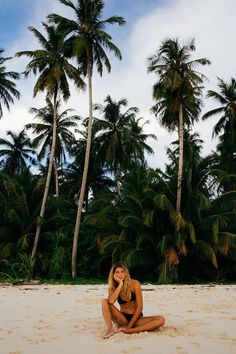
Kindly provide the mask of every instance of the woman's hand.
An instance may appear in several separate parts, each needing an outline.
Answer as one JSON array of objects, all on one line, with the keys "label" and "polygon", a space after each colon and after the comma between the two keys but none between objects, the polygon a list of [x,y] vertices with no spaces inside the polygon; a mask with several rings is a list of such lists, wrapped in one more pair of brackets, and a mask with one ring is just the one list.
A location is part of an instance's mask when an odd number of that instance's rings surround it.
[{"label": "woman's hand", "polygon": [[122,284],[123,286],[123,280],[119,278],[115,273],[114,275],[114,279],[118,284]]},{"label": "woman's hand", "polygon": [[124,326],[119,328],[119,332],[122,332],[127,334],[132,333],[132,329],[131,328],[127,326]]}]

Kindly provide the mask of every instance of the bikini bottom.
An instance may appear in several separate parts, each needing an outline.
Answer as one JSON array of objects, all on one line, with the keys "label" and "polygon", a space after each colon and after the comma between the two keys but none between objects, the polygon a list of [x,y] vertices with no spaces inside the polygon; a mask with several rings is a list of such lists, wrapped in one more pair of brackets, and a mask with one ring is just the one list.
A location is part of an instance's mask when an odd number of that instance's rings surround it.
[{"label": "bikini bottom", "polygon": [[[129,323],[130,321],[133,316],[133,314],[130,314],[121,312],[127,320]],[[142,311],[139,317],[142,317],[143,315]]]}]

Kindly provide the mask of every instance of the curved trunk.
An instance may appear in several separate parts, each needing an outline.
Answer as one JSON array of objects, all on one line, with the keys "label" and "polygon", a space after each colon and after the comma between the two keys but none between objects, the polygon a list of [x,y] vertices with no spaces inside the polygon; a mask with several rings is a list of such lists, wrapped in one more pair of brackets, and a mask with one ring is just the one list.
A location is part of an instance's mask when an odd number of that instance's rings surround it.
[{"label": "curved trunk", "polygon": [[77,274],[77,252],[78,238],[80,227],[82,210],[84,199],[86,188],[87,179],[89,164],[90,154],[92,135],[92,122],[93,124],[92,117],[92,70],[90,61],[88,58],[88,81],[89,103],[89,115],[87,140],[85,158],[84,167],[81,186],[78,206],[73,240],[72,259],[72,278],[75,278]]},{"label": "curved trunk", "polygon": [[31,258],[34,259],[36,254],[38,244],[41,230],[42,222],[44,217],[46,205],[48,194],[50,183],[53,166],[55,152],[56,142],[56,132],[57,108],[56,101],[57,93],[55,93],[54,96],[54,100],[53,105],[54,103],[53,112],[53,123],[52,138],[52,142],[50,156],[49,160],[48,171],[45,186],[43,198],[41,206],[39,219],[37,223],[37,227],[35,237],[34,243],[32,251]]},{"label": "curved trunk", "polygon": [[55,187],[56,197],[60,196],[59,195],[59,187],[58,174],[57,165],[56,158],[54,155],[54,165],[55,181]]},{"label": "curved trunk", "polygon": [[[179,112],[179,124],[178,128],[179,142],[179,154],[178,169],[177,188],[176,207],[176,209],[179,213],[181,210],[181,204],[182,188],[183,170],[184,158],[183,154],[184,150],[184,131],[183,112],[183,108],[182,103],[180,103]],[[177,233],[179,230],[179,225],[176,228]]]}]

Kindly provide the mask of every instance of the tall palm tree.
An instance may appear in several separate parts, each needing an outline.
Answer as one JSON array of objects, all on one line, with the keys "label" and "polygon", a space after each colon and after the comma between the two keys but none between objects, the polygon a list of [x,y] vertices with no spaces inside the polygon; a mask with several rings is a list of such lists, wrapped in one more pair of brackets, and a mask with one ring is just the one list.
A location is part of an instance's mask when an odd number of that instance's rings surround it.
[{"label": "tall palm tree", "polygon": [[2,158],[4,171],[10,174],[20,174],[23,170],[27,169],[27,161],[34,165],[36,162],[35,158],[32,156],[37,154],[32,148],[32,144],[30,140],[23,129],[19,134],[14,133],[11,131],[7,131],[7,134],[10,138],[10,140],[0,138],[0,146],[5,147],[0,150],[0,158]]},{"label": "tall palm tree", "polygon": [[121,170],[127,170],[134,163],[138,161],[144,162],[144,152],[153,153],[152,149],[146,142],[147,138],[152,138],[156,139],[155,135],[151,134],[145,134],[143,131],[143,126],[140,125],[141,118],[137,119],[135,114],[139,112],[137,107],[130,107],[124,112],[122,112],[122,108],[126,108],[128,103],[126,99],[122,99],[117,102],[108,95],[104,101],[104,105],[96,105],[96,109],[99,109],[104,118],[96,120],[94,124],[97,134],[97,139],[100,152],[105,165],[110,171],[114,173],[118,194],[120,196],[120,186]]},{"label": "tall palm tree", "polygon": [[89,165],[89,161],[92,133],[92,109],[93,105],[92,98],[92,78],[95,65],[100,75],[103,73],[104,64],[109,73],[111,69],[111,64],[104,49],[109,49],[121,60],[121,54],[118,48],[111,42],[112,38],[109,34],[105,32],[105,25],[117,23],[122,26],[125,22],[123,18],[114,16],[102,21],[102,15],[104,4],[104,0],[78,0],[76,5],[70,0],[58,0],[63,4],[67,6],[73,10],[77,20],[71,20],[56,14],[48,15],[49,19],[59,25],[62,30],[66,30],[70,36],[69,41],[71,45],[71,54],[77,58],[78,64],[81,72],[87,77],[88,81],[89,111],[88,133],[85,162],[82,181],[75,227],[74,234],[72,256],[72,277],[76,278],[77,249],[79,230],[80,229],[81,215],[86,187],[86,183]]},{"label": "tall palm tree", "polygon": [[203,118],[204,120],[215,116],[219,116],[219,119],[213,129],[213,136],[219,136],[220,140],[217,149],[220,153],[220,161],[221,166],[229,173],[236,173],[236,106],[236,81],[233,77],[228,83],[219,78],[218,77],[218,82],[219,92],[209,90],[207,96],[214,99],[219,105],[218,107],[211,110],[204,114]]},{"label": "tall palm tree", "polygon": [[[72,111],[70,108],[60,113],[59,112],[60,105],[58,101],[57,103],[56,133],[56,144],[54,160],[54,164],[56,184],[56,194],[58,197],[59,193],[57,166],[61,166],[61,172],[63,164],[66,160],[66,154],[70,154],[71,147],[75,144],[75,137],[70,128],[77,128],[77,122],[80,118],[76,115],[68,116],[68,113]],[[35,114],[35,118],[39,118],[40,122],[26,124],[26,129],[32,129],[33,133],[37,135],[32,142],[35,147],[40,147],[39,156],[39,160],[41,160],[48,156],[50,152],[50,148],[52,144],[53,113],[53,106],[52,102],[48,96],[46,100],[47,106],[38,109],[34,107],[30,109],[30,113]]]},{"label": "tall palm tree", "polygon": [[4,51],[3,49],[0,49],[0,119],[3,115],[3,112],[2,105],[6,106],[9,111],[10,107],[10,103],[14,103],[14,97],[18,99],[20,95],[19,91],[16,88],[16,84],[10,79],[15,79],[13,80],[19,79],[19,74],[13,71],[9,71],[9,72],[6,71],[6,67],[3,65],[6,61],[11,59],[11,57],[9,57],[5,58],[1,56]]},{"label": "tall palm tree", "polygon": [[177,126],[179,141],[179,153],[178,172],[177,185],[176,208],[177,212],[181,212],[182,177],[183,179],[183,154],[184,128],[191,125],[198,117],[200,113],[200,98],[204,76],[195,70],[197,66],[209,64],[209,60],[205,58],[191,60],[191,54],[195,49],[194,39],[186,44],[182,45],[178,39],[168,39],[163,41],[158,51],[148,59],[149,65],[147,70],[158,74],[158,80],[153,89],[153,98],[157,101],[156,105],[152,109],[155,114],[160,114],[160,123],[166,127],[169,131],[174,130]]},{"label": "tall palm tree", "polygon": [[45,211],[48,194],[56,146],[57,112],[57,102],[61,95],[65,101],[69,98],[70,94],[68,78],[72,79],[77,87],[83,87],[84,83],[81,79],[77,69],[67,60],[67,44],[65,40],[65,33],[59,32],[57,31],[55,26],[43,23],[47,36],[47,38],[34,27],[29,28],[33,33],[41,45],[41,48],[33,51],[25,51],[19,52],[15,55],[20,56],[25,55],[31,59],[31,60],[26,67],[25,73],[26,77],[32,72],[34,75],[39,74],[39,76],[34,87],[33,95],[36,96],[38,92],[45,91],[48,97],[52,98],[53,110],[53,119],[52,142],[47,175],[42,203],[35,238],[35,240],[31,256],[34,260],[36,252]]}]

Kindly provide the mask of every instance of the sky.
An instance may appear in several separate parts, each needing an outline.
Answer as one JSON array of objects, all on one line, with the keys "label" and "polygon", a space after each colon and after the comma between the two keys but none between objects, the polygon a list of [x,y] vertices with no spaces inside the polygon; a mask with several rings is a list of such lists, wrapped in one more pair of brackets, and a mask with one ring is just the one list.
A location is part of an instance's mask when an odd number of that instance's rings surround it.
[{"label": "sky", "polygon": [[[134,106],[139,108],[138,117],[143,117],[143,122],[149,119],[149,124],[145,126],[145,133],[155,133],[158,141],[150,140],[149,142],[155,153],[151,156],[147,156],[149,166],[163,168],[167,162],[166,150],[170,143],[178,138],[175,132],[170,134],[158,124],[158,119],[149,112],[154,103],[152,97],[152,88],[156,79],[155,75],[147,73],[147,58],[155,53],[161,42],[167,38],[179,38],[183,44],[195,37],[196,51],[192,54],[192,59],[207,57],[211,62],[210,66],[200,68],[200,71],[206,75],[208,79],[205,83],[203,113],[215,107],[216,102],[205,98],[207,90],[217,90],[217,76],[227,81],[236,76],[235,16],[236,10],[236,0],[105,0],[104,18],[115,15],[124,17],[127,23],[121,27],[115,25],[106,27],[106,31],[111,34],[113,41],[120,49],[122,53],[122,61],[109,54],[112,67],[111,74],[104,73],[102,78],[95,73],[93,83],[94,103],[102,103],[108,94],[116,101],[126,97],[129,107]],[[57,0],[0,0],[0,48],[5,49],[4,56],[13,56],[12,60],[6,63],[8,71],[13,70],[19,72],[23,72],[29,59],[25,58],[13,58],[17,51],[37,49],[39,46],[32,33],[27,29],[30,25],[43,32],[42,21],[45,21],[48,14],[54,12],[67,17],[73,16],[71,12]],[[40,93],[34,99],[32,93],[36,78],[32,76],[27,79],[22,77],[17,83],[17,88],[21,94],[21,98],[12,105],[9,113],[5,108],[0,124],[0,137],[5,137],[7,129],[17,132],[23,129],[24,125],[34,120],[34,116],[28,112],[31,107],[39,108],[45,106],[45,93]],[[212,129],[217,121],[216,117],[205,121],[200,121],[193,127],[193,131],[199,133],[201,138],[204,142],[202,154],[207,156],[215,147],[218,140],[212,140]],[[86,93],[77,92],[71,84],[71,97],[62,109],[73,108],[77,114],[85,118],[88,114],[88,101]]]}]

